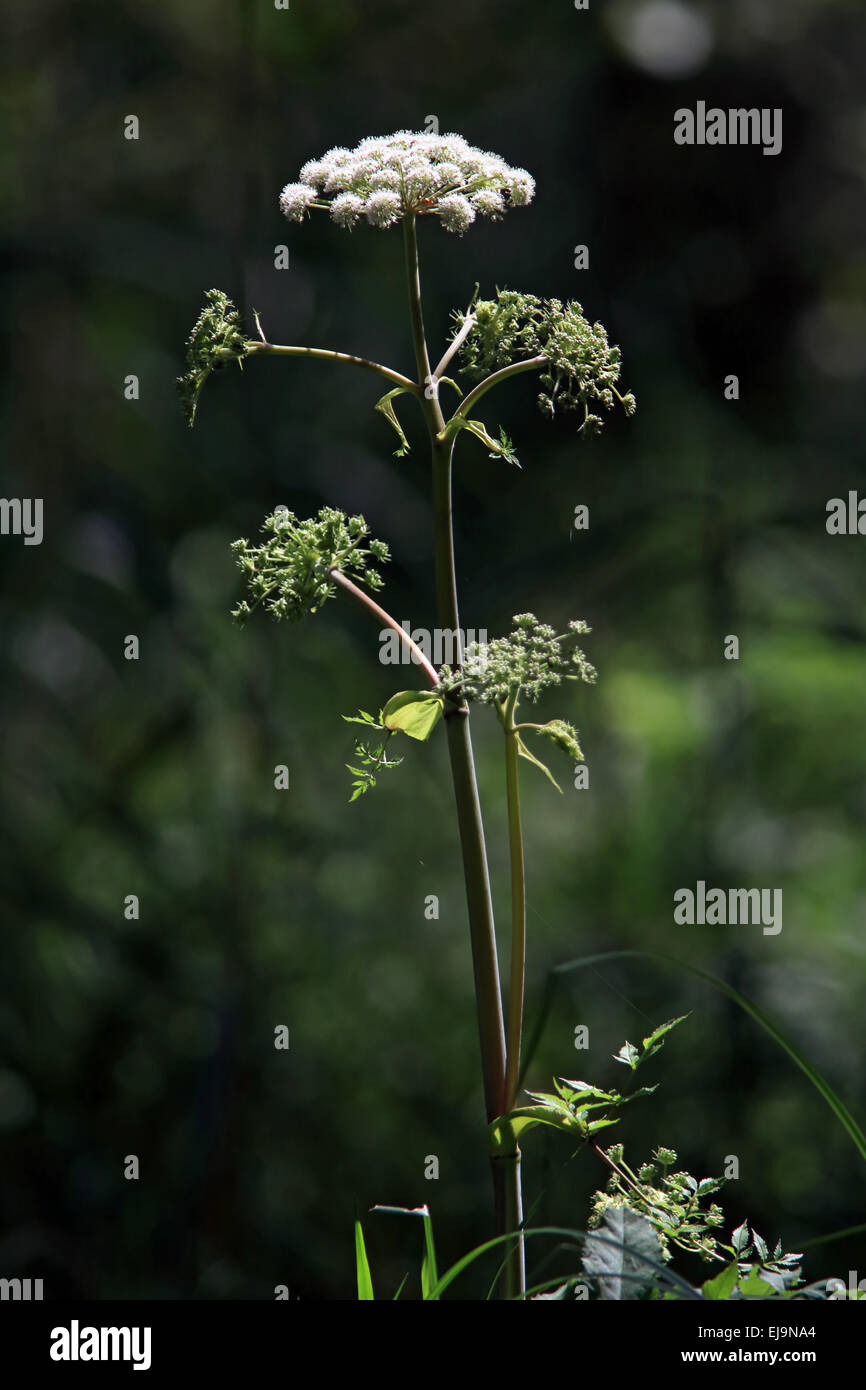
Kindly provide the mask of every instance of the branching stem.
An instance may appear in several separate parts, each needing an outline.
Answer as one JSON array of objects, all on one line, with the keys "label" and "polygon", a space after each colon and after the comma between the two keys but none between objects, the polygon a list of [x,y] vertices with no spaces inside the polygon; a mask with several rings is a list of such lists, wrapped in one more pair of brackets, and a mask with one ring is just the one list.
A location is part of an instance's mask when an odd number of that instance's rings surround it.
[{"label": "branching stem", "polygon": [[246,356],[270,354],[323,360],[354,365],[376,373],[395,385],[415,395],[421,394],[418,385],[403,375],[381,364],[359,356],[327,349],[290,345],[279,345],[252,339],[244,344]]},{"label": "branching stem", "polygon": [[455,421],[467,419],[472,409],[488,391],[505,380],[522,373],[539,369],[547,363],[547,358],[541,354],[532,358],[525,359],[509,364],[486,377],[464,398],[445,427],[446,433],[456,433]]},{"label": "branching stem", "polygon": [[341,588],[358,602],[367,612],[384,626],[395,632],[410,653],[415,663],[422,667],[430,685],[435,687],[439,680],[438,673],[418,645],[404,628],[363,590],[350,580],[337,568],[333,568],[329,570],[329,577]]}]

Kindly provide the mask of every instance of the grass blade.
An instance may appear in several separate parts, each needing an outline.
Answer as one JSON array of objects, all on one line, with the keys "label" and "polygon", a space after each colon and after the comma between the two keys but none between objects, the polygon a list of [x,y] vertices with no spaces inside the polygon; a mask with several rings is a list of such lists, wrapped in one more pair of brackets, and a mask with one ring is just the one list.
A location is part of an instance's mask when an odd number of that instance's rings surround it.
[{"label": "grass blade", "polygon": [[425,1250],[422,1258],[421,1277],[422,1299],[426,1301],[437,1301],[439,1296],[435,1290],[438,1283],[437,1265],[431,1215],[426,1204],[420,1207],[411,1209],[386,1205],[376,1205],[371,1210],[394,1214],[420,1216],[424,1223]]},{"label": "grass blade", "polygon": [[355,1219],[355,1245],[358,1297],[359,1301],[374,1301],[374,1294],[371,1274],[366,1251],[363,1229],[360,1220]]}]

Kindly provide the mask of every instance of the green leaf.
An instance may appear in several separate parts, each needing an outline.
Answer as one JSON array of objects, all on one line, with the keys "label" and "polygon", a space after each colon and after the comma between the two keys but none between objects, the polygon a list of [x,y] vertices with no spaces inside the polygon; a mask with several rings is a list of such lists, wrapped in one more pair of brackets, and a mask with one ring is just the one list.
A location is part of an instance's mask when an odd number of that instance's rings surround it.
[{"label": "green leaf", "polygon": [[588,1133],[590,1134],[594,1133],[600,1129],[618,1123],[618,1118],[610,1118],[608,1119],[603,1119],[591,1122],[588,1126]]},{"label": "green leaf", "polygon": [[518,732],[515,736],[517,742],[518,752],[519,756],[524,758],[541,770],[560,794],[562,794],[562,789],[559,785],[547,766],[532,753],[526,746]]},{"label": "green leaf", "polygon": [[569,1112],[563,1114],[546,1103],[537,1106],[523,1107],[493,1121],[488,1127],[491,1155],[512,1154],[520,1137],[536,1126],[543,1125],[583,1137],[584,1127],[578,1119]]},{"label": "green leaf", "polygon": [[713,1278],[708,1280],[701,1286],[704,1297],[711,1300],[729,1300],[737,1285],[739,1276],[738,1262],[734,1261]]},{"label": "green leaf", "polygon": [[626,1104],[640,1097],[653,1094],[658,1088],[658,1083],[651,1086],[644,1086],[637,1089],[621,1099],[619,1103]]},{"label": "green leaf", "polygon": [[733,1233],[732,1238],[733,1249],[739,1254],[744,1250],[749,1243],[748,1221],[744,1221]]},{"label": "green leaf", "polygon": [[[512,1232],[490,1239],[463,1256],[442,1275],[433,1291],[433,1296],[439,1297],[451,1283],[455,1281],[465,1269],[491,1251],[507,1243],[513,1243],[514,1237]],[[570,1241],[588,1239],[588,1233],[574,1228],[552,1227],[527,1227],[522,1231],[525,1240],[539,1236],[566,1238]],[[659,1279],[674,1286],[682,1298],[690,1300],[699,1300],[700,1294],[673,1270],[659,1264],[653,1271]],[[399,1210],[392,1208],[379,1208],[383,1210]]]},{"label": "green leaf", "polygon": [[612,1102],[619,1102],[621,1098],[618,1093],[604,1091],[580,1080],[573,1080],[561,1077],[554,1082],[560,1095],[567,1099],[571,1099],[571,1096],[565,1096],[562,1087],[570,1088],[574,1093],[578,1093],[583,1097],[594,1097],[600,1100]]},{"label": "green leaf", "polygon": [[502,457],[508,462],[519,467],[519,461],[514,450],[513,443],[501,427],[499,439],[494,438],[486,429],[482,423],[475,419],[466,419],[461,422],[461,427],[467,429],[487,446],[491,457]]},{"label": "green leaf", "polygon": [[380,722],[375,719],[373,715],[366,711],[359,709],[358,716],[348,716],[342,715],[341,718],[346,722],[370,726],[376,729],[380,729],[383,727]]},{"label": "green leaf", "polygon": [[421,1216],[424,1226],[425,1250],[423,1255],[421,1272],[422,1298],[426,1301],[439,1301],[440,1293],[435,1248],[433,1237],[432,1220],[427,1204],[413,1209],[384,1205],[375,1205],[372,1210],[391,1214]]},{"label": "green leaf", "polygon": [[393,1301],[398,1300],[407,1281],[408,1277],[408,1273],[403,1276],[403,1277],[393,1297]]},{"label": "green leaf", "polygon": [[752,1266],[748,1275],[739,1279],[738,1288],[742,1297],[749,1299],[754,1298],[761,1299],[773,1296],[774,1290],[772,1286],[766,1279],[762,1278],[757,1266]]},{"label": "green leaf", "polygon": [[439,1294],[434,1292],[438,1279],[437,1264],[433,1236],[432,1219],[426,1205],[421,1210],[422,1218],[424,1222],[425,1252],[422,1261],[421,1275],[422,1297],[424,1301],[439,1301]]},{"label": "green leaf", "polygon": [[392,731],[399,731],[419,741],[426,741],[442,716],[445,698],[435,692],[427,691],[420,692],[404,691],[396,694],[388,701],[383,710],[382,715],[384,726]]},{"label": "green leaf", "polygon": [[653,1055],[664,1045],[663,1040],[670,1031],[690,1016],[687,1014],[670,1020],[656,1028],[648,1037],[643,1039],[643,1054],[642,1061]]},{"label": "green leaf", "polygon": [[638,1064],[639,1058],[639,1053],[637,1048],[627,1040],[622,1046],[617,1054],[613,1054],[613,1059],[635,1070]]},{"label": "green leaf", "polygon": [[393,398],[406,393],[406,388],[398,387],[384,394],[375,405],[374,409],[385,416],[397,434],[401,447],[394,451],[394,456],[403,458],[410,450],[410,445],[392,405]]},{"label": "green leaf", "polygon": [[768,1246],[761,1236],[756,1233],[753,1228],[751,1233],[755,1248],[759,1258],[763,1261],[767,1260],[769,1255]]},{"label": "green leaf", "polygon": [[584,1272],[597,1281],[601,1300],[636,1300],[653,1284],[654,1266],[662,1264],[663,1252],[659,1238],[649,1221],[628,1207],[607,1207],[601,1227],[587,1236],[582,1259]]},{"label": "green leaf", "polygon": [[581,968],[628,957],[648,959],[687,970],[708,983],[732,1000],[755,1020],[784,1051],[806,1076],[828,1105],[855,1145],[861,1157],[866,1161],[866,1136],[850,1111],[822,1074],[768,1016],[747,998],[714,974],[690,963],[660,952],[627,949],[618,951],[598,953],[567,962],[555,967],[549,973],[542,1014],[535,1026],[523,1055],[522,1068],[523,1075],[529,1066],[543,1031],[543,1026],[554,995],[554,984],[562,974]]},{"label": "green leaf", "polygon": [[355,1244],[358,1297],[359,1301],[374,1301],[374,1296],[372,1280],[361,1222],[356,1219],[354,1224],[355,1232]]}]

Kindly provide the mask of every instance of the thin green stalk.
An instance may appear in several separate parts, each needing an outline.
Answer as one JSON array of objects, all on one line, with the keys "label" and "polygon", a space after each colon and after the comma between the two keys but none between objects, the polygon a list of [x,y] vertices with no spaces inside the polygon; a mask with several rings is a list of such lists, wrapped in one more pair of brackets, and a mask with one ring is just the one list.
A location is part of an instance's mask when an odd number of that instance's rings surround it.
[{"label": "thin green stalk", "polygon": [[[506,791],[511,881],[511,948],[506,1043],[506,1106],[512,1109],[517,1098],[525,986],[525,872],[519,792],[519,736],[513,720],[519,693],[515,690],[503,706],[502,719],[505,735]],[[509,1204],[506,1214],[507,1230],[520,1231],[523,1223],[520,1148],[515,1142],[515,1152],[504,1161],[512,1165],[512,1172],[506,1184]],[[525,1247],[522,1232],[505,1266],[505,1298],[520,1298],[525,1290]]]},{"label": "thin green stalk", "polygon": [[489,390],[510,378],[524,372],[540,369],[547,361],[546,356],[540,355],[535,357],[521,360],[510,364],[491,374],[479,383],[462,401],[449,422],[449,426],[458,419],[466,419],[474,406]]},{"label": "thin green stalk", "polygon": [[516,690],[505,704],[504,712],[506,780],[508,827],[511,882],[511,954],[507,1025],[506,1074],[506,1104],[510,1110],[515,1104],[518,1092],[525,984],[525,873],[519,787],[519,735],[513,719],[518,695]]},{"label": "thin green stalk", "polygon": [[[505,1038],[494,921],[485,838],[473,756],[468,704],[461,699],[446,716],[445,722],[456,804],[469,918],[486,1113],[489,1123],[507,1110],[505,1082]],[[453,439],[443,437],[445,423],[438,399],[438,384],[432,377],[424,327],[415,218],[408,214],[403,222],[407,281],[418,382],[422,389],[421,402],[431,441],[435,574],[438,625],[455,636],[458,666],[463,657],[456,579],[452,514],[452,475]],[[492,1160],[495,1223],[499,1234],[519,1229],[522,1207],[519,1161]],[[522,1271],[522,1242],[518,1242],[509,1259],[505,1287],[517,1297],[525,1282]]]},{"label": "thin green stalk", "polygon": [[279,345],[253,339],[245,343],[246,356],[267,354],[316,359],[355,365],[378,374],[393,384],[413,394],[419,394],[419,389],[417,384],[401,374],[381,364],[356,355],[326,349],[289,345]]}]

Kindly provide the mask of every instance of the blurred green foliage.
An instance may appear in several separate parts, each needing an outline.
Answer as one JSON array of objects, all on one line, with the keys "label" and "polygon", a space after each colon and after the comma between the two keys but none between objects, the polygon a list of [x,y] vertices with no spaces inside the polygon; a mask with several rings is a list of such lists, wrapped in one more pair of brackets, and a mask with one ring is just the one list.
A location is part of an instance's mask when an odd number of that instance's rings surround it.
[{"label": "blurred green foliage", "polygon": [[[0,1009],[0,1271],[45,1276],[46,1296],[215,1298],[354,1297],[353,1218],[376,1202],[432,1205],[443,1268],[489,1233],[489,1198],[468,937],[444,744],[435,737],[358,805],[346,804],[347,710],[378,709],[405,679],[377,662],[376,633],[341,603],[298,630],[229,620],[240,590],[229,546],[280,504],[305,517],[326,504],[363,514],[394,552],[383,599],[397,618],[433,626],[426,464],[417,423],[402,411],[414,452],[399,461],[366,374],[273,359],[211,381],[191,436],[173,392],[188,331],[211,284],[260,314],[269,338],[361,352],[406,371],[411,359],[398,235],[284,223],[276,199],[304,161],[333,145],[438,120],[534,173],[539,191],[531,208],[458,238],[424,225],[421,250],[430,339],[443,341],[452,310],[500,285],[581,302],[620,345],[639,411],[584,447],[569,422],[539,420],[532,380],[485,401],[484,421],[514,438],[523,472],[459,443],[455,517],[465,626],[500,632],[523,609],[559,626],[577,611],[591,621],[599,683],[560,713],[578,722],[592,784],[561,798],[529,768],[522,777],[527,831],[530,1020],[548,967],[578,954],[634,946],[670,951],[714,970],[780,1020],[862,1120],[864,1115],[866,541],[825,534],[825,502],[864,485],[864,99],[854,59],[864,14],[851,3],[708,3],[704,30],[669,40],[660,69],[646,0],[575,9],[480,0],[424,8],[380,0],[298,4],[39,0],[5,14],[0,222],[7,258],[2,413],[3,495],[45,498],[44,544],[1,538],[3,987]],[[608,1055],[647,1021],[693,1011],[666,1052],[663,1087],[622,1129],[632,1152],[673,1141],[690,1171],[717,1172],[736,1153],[742,1177],[725,1191],[726,1213],[794,1246],[862,1220],[864,1174],[855,1150],[806,1081],[745,1016],[693,978],[626,961],[567,978],[526,1084],[557,1074],[603,1076]],[[784,107],[784,153],[674,146],[673,110],[696,101]],[[696,882],[784,889],[784,931],[673,926],[672,893]],[[581,1225],[601,1173],[586,1157],[564,1169],[555,1136],[539,1138],[525,1164],[528,1199],[547,1189],[535,1219]],[[508,919],[501,732],[481,710],[473,721],[499,917]],[[364,1217],[376,1283],[394,1289],[416,1256],[415,1232]],[[862,1268],[864,1243],[853,1239],[808,1254],[807,1277]],[[467,1273],[462,1293],[485,1293],[490,1273]],[[588,1058],[572,1047],[577,1024],[590,1026]],[[723,400],[726,374],[740,375],[741,400]],[[739,662],[721,659],[728,633],[740,636]],[[126,1154],[140,1156],[140,1181],[123,1179]],[[590,529],[572,530],[575,505],[590,507]],[[123,660],[125,635],[139,635],[140,660]],[[586,243],[590,270],[573,270],[573,246]],[[278,763],[290,766],[291,790],[273,790]],[[122,139],[128,113],[140,117],[139,141]],[[440,1157],[439,1182],[423,1179],[427,1154]],[[274,1050],[276,1025],[290,1027],[290,1051]],[[124,377],[140,377],[140,400],[124,400]],[[439,895],[440,920],[425,920],[424,897]],[[273,269],[278,244],[290,246],[290,270]],[[124,919],[126,895],[140,897],[140,920]]]}]

